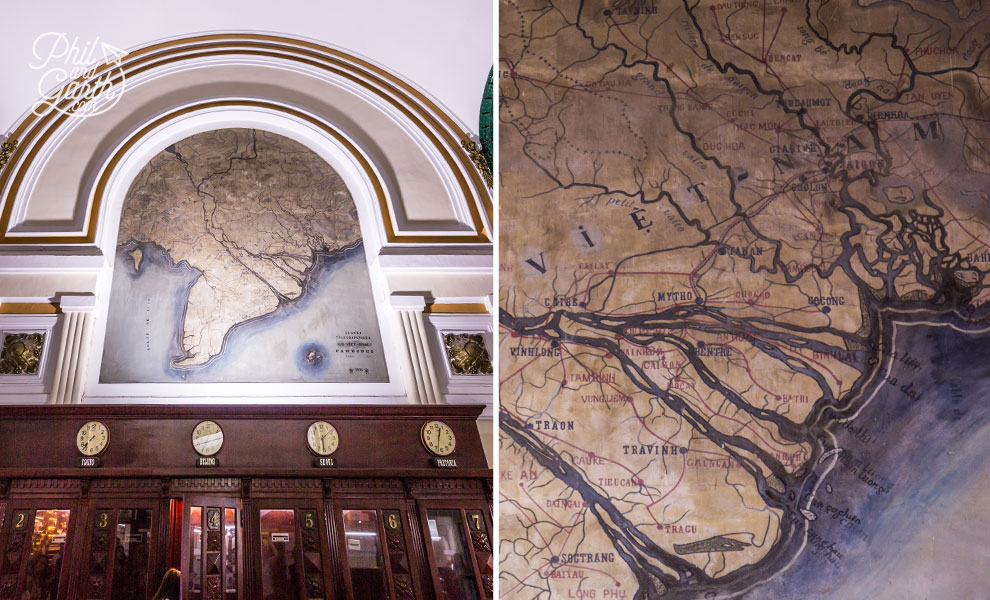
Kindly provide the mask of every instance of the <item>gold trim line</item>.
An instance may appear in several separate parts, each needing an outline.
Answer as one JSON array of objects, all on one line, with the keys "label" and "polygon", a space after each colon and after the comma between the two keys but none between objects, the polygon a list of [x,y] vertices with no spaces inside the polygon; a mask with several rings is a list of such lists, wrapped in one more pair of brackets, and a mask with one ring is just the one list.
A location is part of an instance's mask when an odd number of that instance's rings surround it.
[{"label": "gold trim line", "polygon": [[13,314],[17,315],[38,314],[61,314],[59,305],[56,303],[0,303],[0,314]]},{"label": "gold trim line", "polygon": [[431,303],[425,305],[424,313],[441,314],[489,314],[487,306],[482,303]]}]

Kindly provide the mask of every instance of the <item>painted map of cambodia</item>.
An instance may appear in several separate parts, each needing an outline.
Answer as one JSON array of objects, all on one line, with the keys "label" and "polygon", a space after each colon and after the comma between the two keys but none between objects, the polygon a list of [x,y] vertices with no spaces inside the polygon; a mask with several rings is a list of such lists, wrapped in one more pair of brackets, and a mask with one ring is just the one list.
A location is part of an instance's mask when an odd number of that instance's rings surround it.
[{"label": "painted map of cambodia", "polygon": [[107,382],[207,381],[387,381],[373,299],[355,203],[339,175],[318,155],[293,140],[268,132],[244,129],[224,129],[194,135],[165,149],[140,172],[127,194],[121,217],[101,380]]},{"label": "painted map of cambodia", "polygon": [[500,597],[510,599],[982,599],[987,597],[990,461],[990,333],[990,95],[990,11],[970,1],[857,2],[828,0],[592,1],[501,0],[500,7],[501,284],[500,289]]}]

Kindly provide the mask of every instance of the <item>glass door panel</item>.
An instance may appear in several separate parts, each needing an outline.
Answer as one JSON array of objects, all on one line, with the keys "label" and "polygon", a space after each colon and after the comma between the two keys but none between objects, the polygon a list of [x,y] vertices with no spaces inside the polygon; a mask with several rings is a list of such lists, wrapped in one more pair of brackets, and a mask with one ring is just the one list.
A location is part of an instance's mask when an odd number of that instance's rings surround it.
[{"label": "glass door panel", "polygon": [[144,600],[147,596],[153,514],[152,508],[129,508],[97,507],[91,521],[88,554],[88,570],[83,579],[85,583],[84,596],[87,600]]},{"label": "glass door panel", "polygon": [[262,596],[264,600],[300,600],[300,583],[296,565],[296,534],[295,511],[290,509],[277,509],[273,510],[260,510],[261,553],[262,575]]},{"label": "glass door panel", "polygon": [[440,600],[479,600],[477,580],[468,550],[463,528],[460,509],[433,509],[427,511],[427,520],[436,571],[439,579],[440,588],[437,592]]},{"label": "glass door panel", "polygon": [[202,533],[203,529],[202,522],[203,506],[190,506],[188,534],[189,538],[189,564],[188,568],[189,578],[189,600],[202,600],[203,594],[202,557]]},{"label": "glass door panel", "polygon": [[339,511],[338,531],[342,531],[343,539],[339,542],[344,560],[345,587],[349,600],[377,600],[381,599],[414,600],[418,597],[411,568],[407,545],[408,529],[404,511],[389,502],[366,501],[361,502],[364,506],[350,506]]},{"label": "glass door panel", "polygon": [[71,510],[54,508],[19,509],[15,506],[10,513],[9,523],[4,523],[3,529],[6,534],[0,556],[0,598],[23,600],[49,600],[57,597],[62,574],[63,559],[68,538]]},{"label": "glass door panel", "polygon": [[344,527],[345,547],[354,600],[370,600],[388,597],[387,576],[379,538],[379,526],[377,510],[343,510],[342,514]]},{"label": "glass door panel", "polygon": [[31,546],[21,600],[43,600],[53,599],[57,597],[70,516],[70,510],[49,509],[36,511]]},{"label": "glass door panel", "polygon": [[423,521],[424,535],[428,541],[427,549],[437,600],[492,600],[494,579],[491,538],[491,523],[488,508],[475,502],[454,500],[427,500],[421,502],[420,514]]},{"label": "glass door panel", "polygon": [[236,509],[227,507],[224,511],[224,589],[224,600],[237,600],[238,581],[237,577],[238,571],[237,546]]},{"label": "glass door panel", "polygon": [[293,502],[268,501],[261,504],[258,511],[258,529],[260,536],[261,600],[326,600],[325,569],[325,546],[321,540],[325,535],[319,512],[314,508],[302,508]]},{"label": "glass door panel", "polygon": [[152,522],[152,509],[121,509],[117,511],[116,547],[110,598],[114,600],[143,600],[147,597],[149,557],[151,544]]},{"label": "glass door panel", "polygon": [[491,598],[493,593],[494,565],[491,542],[484,513],[479,510],[465,510],[464,514],[466,519],[476,564],[481,577],[482,587],[486,598]]}]

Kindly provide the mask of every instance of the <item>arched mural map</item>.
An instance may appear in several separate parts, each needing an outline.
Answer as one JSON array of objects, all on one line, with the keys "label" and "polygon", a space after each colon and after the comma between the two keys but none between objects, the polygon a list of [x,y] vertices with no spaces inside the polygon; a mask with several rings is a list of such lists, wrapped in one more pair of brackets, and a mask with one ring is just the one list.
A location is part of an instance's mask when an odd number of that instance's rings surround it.
[{"label": "arched mural map", "polygon": [[106,383],[236,382],[388,382],[373,294],[354,200],[340,176],[315,152],[294,140],[269,132],[250,129],[222,129],[197,134],[165,148],[141,170],[126,195],[121,217],[100,380]]}]

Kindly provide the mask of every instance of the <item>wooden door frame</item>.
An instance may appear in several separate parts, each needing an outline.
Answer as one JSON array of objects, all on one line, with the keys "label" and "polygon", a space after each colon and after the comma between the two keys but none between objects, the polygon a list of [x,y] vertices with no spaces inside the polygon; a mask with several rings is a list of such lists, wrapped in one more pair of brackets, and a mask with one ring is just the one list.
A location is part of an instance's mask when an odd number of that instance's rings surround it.
[{"label": "wooden door frame", "polygon": [[428,510],[458,510],[461,516],[460,523],[463,537],[471,566],[475,575],[475,581],[479,599],[484,600],[489,597],[485,590],[480,566],[478,563],[470,528],[467,522],[466,511],[480,511],[484,517],[490,546],[492,542],[492,520],[486,500],[473,498],[442,498],[418,499],[418,508],[426,556],[430,574],[432,578],[434,593],[438,600],[444,600],[439,597],[440,583],[431,537],[429,530]]},{"label": "wooden door frame", "polygon": [[261,534],[260,521],[260,510],[294,510],[295,532],[298,541],[295,554],[298,566],[302,575],[300,597],[307,598],[302,538],[302,525],[298,518],[299,511],[312,511],[317,517],[317,537],[320,543],[321,565],[323,579],[324,595],[328,600],[334,597],[335,583],[330,558],[330,549],[328,543],[329,523],[326,517],[322,495],[318,496],[299,496],[295,495],[291,497],[271,495],[261,497],[252,495],[250,512],[248,516],[252,533],[252,544],[258,543],[250,551],[253,557],[257,558],[255,568],[259,577],[255,577],[254,597],[261,598],[260,563]]},{"label": "wooden door frame", "polygon": [[[237,551],[237,561],[238,599],[243,600],[250,598],[244,587],[244,573],[245,553],[243,545],[243,503],[239,496],[232,494],[208,494],[193,492],[181,494],[183,506],[182,528],[179,533],[182,545],[181,560],[181,597],[187,599],[191,582],[188,566],[192,557],[190,544],[187,535],[190,525],[190,511],[192,506],[198,506],[204,511],[208,508],[235,508],[235,524]],[[202,551],[200,559],[201,563],[201,574],[205,578],[206,573],[205,569],[206,552]],[[205,547],[206,530],[202,532],[201,542]],[[202,598],[206,599],[206,591],[204,586]],[[225,599],[223,591],[220,598]],[[221,562],[227,563],[224,557]],[[225,552],[221,548],[221,556]],[[221,582],[223,576],[221,571]]]},{"label": "wooden door frame", "polygon": [[[27,557],[30,552],[30,546],[34,533],[34,521],[39,510],[69,510],[70,514],[65,543],[62,550],[62,562],[58,578],[58,589],[57,600],[66,600],[70,598],[71,578],[74,570],[70,568],[80,553],[77,547],[80,527],[79,523],[80,519],[86,520],[85,503],[76,498],[56,495],[48,496],[32,495],[28,496],[8,498],[6,502],[7,513],[11,515],[23,511],[29,512],[31,516],[26,526],[26,539],[25,543],[27,547],[21,557],[21,563],[18,567],[15,590],[23,591],[27,572]],[[5,546],[14,525],[13,518],[7,518],[0,529],[0,539],[4,545],[0,552],[4,550]]]},{"label": "wooden door frame", "polygon": [[354,600],[354,594],[350,575],[342,513],[346,510],[375,510],[378,523],[379,545],[386,571],[386,585],[392,599],[397,597],[394,585],[394,575],[388,549],[387,534],[385,530],[384,511],[399,511],[409,572],[413,586],[414,598],[420,600],[424,599],[423,586],[413,553],[413,526],[405,501],[402,497],[397,498],[364,496],[349,496],[336,499],[331,510],[336,527],[337,539],[331,541],[336,543],[337,551],[340,558],[340,570],[346,600]]},{"label": "wooden door frame", "polygon": [[[89,563],[85,560],[92,555],[92,546],[95,530],[95,520],[98,513],[105,509],[116,512],[108,526],[113,532],[110,536],[111,542],[116,539],[116,527],[119,521],[119,510],[124,509],[148,509],[152,510],[151,532],[153,537],[148,543],[147,571],[146,575],[148,596],[154,593],[158,585],[156,567],[158,563],[161,544],[161,540],[155,539],[159,532],[160,502],[156,499],[142,498],[108,497],[99,496],[90,498],[83,535],[79,542],[83,560],[75,566],[82,566],[83,581],[76,583],[79,588],[78,597],[84,599],[88,585]],[[106,582],[107,595],[111,593],[114,579],[113,557],[111,555]]]}]

